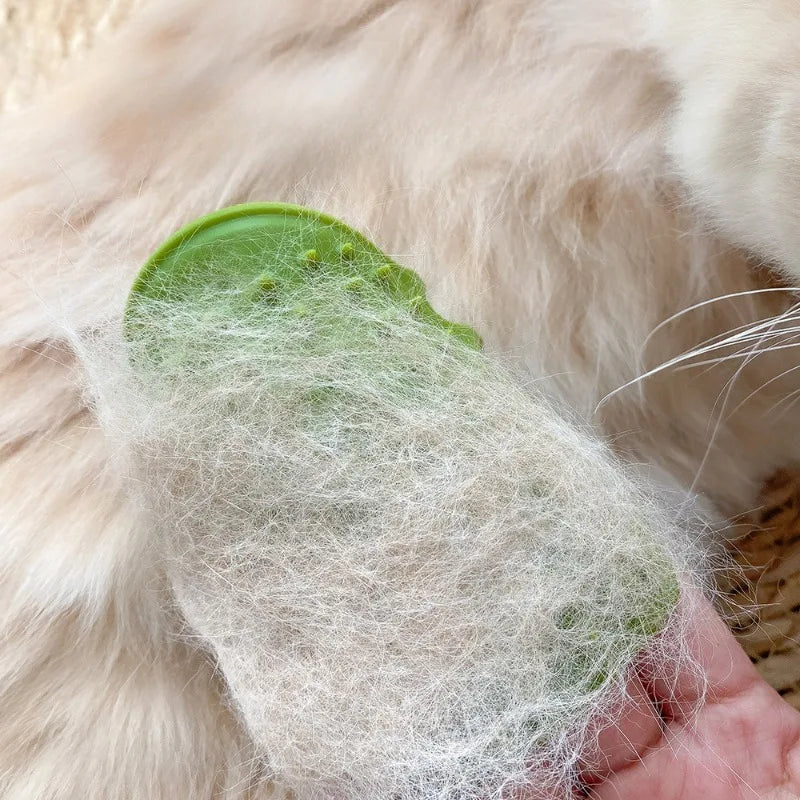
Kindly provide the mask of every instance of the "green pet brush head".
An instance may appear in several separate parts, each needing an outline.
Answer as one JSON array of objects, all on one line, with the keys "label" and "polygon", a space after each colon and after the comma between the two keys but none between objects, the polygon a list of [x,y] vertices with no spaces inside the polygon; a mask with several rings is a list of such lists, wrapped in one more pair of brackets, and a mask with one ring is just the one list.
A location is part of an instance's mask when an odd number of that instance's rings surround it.
[{"label": "green pet brush head", "polygon": [[[440,328],[469,346],[480,349],[482,340],[472,328],[447,321],[436,313],[427,301],[423,281],[412,271],[400,266],[362,235],[342,222],[320,212],[294,205],[279,203],[254,203],[222,209],[187,225],[172,236],[153,254],[134,282],[127,312],[127,324],[135,324],[137,303],[142,300],[185,301],[195,293],[217,291],[229,311],[250,310],[253,304],[268,306],[279,302],[281,297],[321,280],[333,280],[355,295],[387,294],[417,318]],[[295,310],[299,315],[308,312],[301,301]]]},{"label": "green pet brush head", "polygon": [[173,590],[189,623],[211,647],[249,730],[275,772],[303,798],[326,792],[346,798],[494,798],[538,772],[541,787],[564,780],[589,725],[642,650],[654,647],[678,603],[677,561],[663,544],[671,523],[601,446],[569,424],[481,349],[481,339],[472,328],[443,319],[427,302],[423,281],[346,224],[319,212],[286,204],[251,204],[220,210],[181,229],[153,254],[133,284],[123,326],[133,389],[112,391],[116,413],[140,444],[141,473],[169,541]]}]

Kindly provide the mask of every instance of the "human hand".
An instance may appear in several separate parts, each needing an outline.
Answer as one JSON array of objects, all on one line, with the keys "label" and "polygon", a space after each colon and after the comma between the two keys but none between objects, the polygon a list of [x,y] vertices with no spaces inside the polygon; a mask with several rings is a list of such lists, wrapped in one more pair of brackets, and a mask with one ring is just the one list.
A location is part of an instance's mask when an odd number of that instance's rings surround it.
[{"label": "human hand", "polygon": [[630,681],[628,701],[618,724],[600,734],[598,766],[582,775],[582,785],[575,795],[600,800],[788,800],[800,797],[800,714],[793,709],[761,678],[718,615],[707,601],[697,600],[688,635],[688,644],[707,681],[705,701],[698,707],[697,701],[704,688],[696,672],[676,675],[672,681],[652,677],[644,668]]}]

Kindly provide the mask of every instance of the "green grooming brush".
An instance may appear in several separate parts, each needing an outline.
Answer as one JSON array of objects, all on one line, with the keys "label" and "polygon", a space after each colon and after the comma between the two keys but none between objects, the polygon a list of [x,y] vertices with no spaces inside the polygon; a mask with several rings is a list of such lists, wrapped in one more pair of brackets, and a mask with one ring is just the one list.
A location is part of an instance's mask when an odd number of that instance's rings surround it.
[{"label": "green grooming brush", "polygon": [[[556,741],[561,699],[579,695],[590,699],[613,682],[651,638],[663,630],[679,599],[675,564],[651,533],[660,518],[654,508],[636,508],[637,491],[618,475],[619,495],[612,484],[603,510],[609,531],[622,524],[629,545],[596,553],[581,532],[593,526],[592,512],[580,506],[581,480],[602,481],[602,470],[615,468],[587,444],[587,459],[581,453],[575,478],[565,480],[563,470],[571,470],[570,453],[584,442],[543,403],[528,396],[493,360],[481,354],[482,340],[472,328],[443,319],[429,304],[422,280],[343,222],[311,209],[278,203],[241,205],[219,211],[183,227],[153,254],[135,280],[125,314],[124,331],[134,367],[145,385],[163,372],[189,386],[200,375],[199,399],[213,395],[219,404],[207,413],[212,428],[217,411],[233,421],[233,430],[252,448],[247,419],[264,426],[254,437],[286,437],[277,457],[300,442],[301,455],[286,460],[287,472],[268,473],[271,489],[263,487],[257,468],[243,485],[236,470],[251,475],[236,454],[222,477],[239,497],[232,505],[240,532],[253,520],[252,549],[270,548],[268,537],[276,534],[292,558],[328,528],[347,530],[353,554],[365,548],[367,555],[343,559],[344,570],[360,571],[359,558],[369,558],[369,524],[394,503],[391,520],[432,519],[435,546],[447,547],[464,534],[464,562],[456,554],[454,567],[479,585],[485,572],[470,573],[470,537],[485,529],[493,536],[508,523],[510,547],[518,548],[523,560],[528,549],[555,574],[563,563],[584,584],[576,598],[567,584],[562,594],[548,590],[546,620],[534,633],[533,652],[543,665],[543,695],[556,699],[543,726],[536,712],[509,712],[502,703],[537,706],[522,683],[507,696],[497,693],[497,719],[502,718],[498,742],[513,729],[528,742]],[[259,686],[260,662],[243,672],[238,662],[248,641],[232,646],[233,638],[204,630],[205,621],[218,613],[216,600],[206,608],[189,587],[182,589],[197,620],[198,631],[212,641],[234,695],[267,692],[269,679]],[[279,384],[273,393],[271,377],[262,398],[251,401],[247,389],[228,394],[214,386],[238,369],[240,345],[258,358],[262,341],[257,334],[265,319],[271,323],[264,368]],[[471,404],[472,378],[479,384],[476,404],[492,401],[492,393],[508,394],[519,415],[499,424],[497,436],[511,455],[482,444],[486,424]],[[375,494],[375,505],[359,494],[360,478],[351,475],[372,452],[370,420],[383,413],[380,437],[389,456],[377,461]],[[310,485],[308,506],[300,489],[283,489],[296,465],[304,460],[312,464],[303,480],[316,481],[315,458],[337,466],[325,473],[323,490]],[[488,521],[480,503],[471,506],[469,484],[498,482],[500,522]],[[425,504],[437,506],[440,494],[420,503],[405,494],[417,491],[428,469],[442,482],[441,516],[426,516]],[[541,524],[559,532],[558,513],[569,514],[571,508],[583,515],[579,525],[563,527],[564,536],[534,538]],[[392,605],[378,631],[411,625],[422,612],[395,615]],[[513,461],[515,452],[537,437],[547,458]],[[498,577],[523,598],[541,574],[530,572],[523,587],[510,572]],[[369,625],[371,615],[390,602],[388,589],[368,609],[346,617]],[[211,476],[189,476],[199,486],[216,486],[217,455],[213,447],[207,459]],[[263,697],[243,711],[257,739],[259,735],[258,709],[270,707]],[[471,475],[471,452],[478,452],[500,472]],[[402,572],[406,564],[402,543],[379,544]],[[231,569],[230,594],[236,596],[236,573],[248,563],[222,555],[223,569]],[[289,345],[298,365],[313,364],[304,374],[279,368]],[[427,408],[447,424],[446,435],[426,431]],[[422,540],[408,550],[408,559],[417,560],[428,545],[424,521],[417,532]],[[350,382],[350,367],[376,376],[366,388]],[[176,309],[198,323],[189,328],[197,338],[186,337],[186,324],[170,325]],[[191,525],[180,515],[188,530],[202,530],[212,512],[200,509]],[[187,490],[172,468],[181,459],[170,454],[167,474],[179,493]],[[246,616],[224,626],[244,627],[253,607],[249,595],[240,604]],[[215,572],[193,565],[193,580],[214,582]],[[401,429],[407,408],[423,408],[407,432]],[[380,501],[381,480],[396,487],[399,496]],[[262,492],[284,498],[285,491],[299,493],[274,504],[257,499]],[[325,613],[354,601],[357,594],[329,601]],[[444,576],[443,586],[461,598],[457,577]],[[309,625],[307,648],[313,653],[318,621]],[[393,523],[377,522],[371,535],[381,538]],[[564,437],[564,460],[547,461]],[[271,406],[282,406],[274,428],[267,417]],[[216,343],[203,348],[204,330],[213,330]],[[280,577],[289,596],[295,590],[292,578]],[[247,375],[242,386],[265,386],[257,372],[254,384]],[[519,500],[524,511],[514,517],[504,499],[512,506]],[[449,507],[450,490],[467,498]],[[307,529],[293,527],[294,506]],[[366,737],[373,722],[368,718],[357,730]],[[445,480],[450,473],[458,476],[457,492]],[[314,670],[315,659],[310,657],[297,668]],[[160,402],[171,403],[169,380]],[[223,511],[218,528],[226,531],[228,511]],[[421,356],[411,342],[426,341]],[[183,559],[195,545],[180,545]],[[435,583],[423,583],[420,591],[435,590]],[[447,570],[448,558],[441,558],[437,569]],[[257,586],[269,586],[271,581],[259,576]],[[425,669],[414,678],[424,687]],[[212,446],[228,450],[227,438]],[[214,596],[214,588],[200,592],[203,598]],[[479,627],[482,635],[491,640],[494,633]],[[455,740],[464,731],[454,722]],[[305,460],[304,438],[312,449]],[[193,503],[206,490],[192,492]],[[197,556],[201,566],[212,556]],[[371,569],[381,572],[381,557]],[[545,511],[537,517],[540,497]],[[335,495],[344,486],[344,501]],[[415,575],[424,575],[424,560]],[[391,591],[405,592],[400,582]],[[413,337],[401,336],[413,326]],[[264,735],[272,736],[269,720]]]},{"label": "green grooming brush", "polygon": [[359,233],[342,222],[320,212],[294,205],[278,203],[253,203],[222,209],[187,225],[167,240],[146,263],[133,285],[127,313],[127,323],[135,321],[137,300],[185,300],[199,289],[205,292],[215,289],[229,297],[233,292],[237,298],[233,304],[248,309],[254,303],[268,304],[282,293],[295,290],[324,272],[327,280],[333,277],[354,293],[377,288],[388,293],[416,317],[442,329],[470,347],[481,349],[481,339],[472,328],[447,321],[435,312],[426,299],[424,284],[414,272],[400,266]]},{"label": "green grooming brush", "polygon": [[[189,301],[196,292],[217,291],[226,301],[226,313],[252,313],[254,304],[262,304],[266,314],[284,293],[296,297],[304,284],[313,283],[323,275],[368,302],[369,292],[386,293],[415,319],[429,323],[470,348],[478,350],[483,346],[480,336],[469,326],[444,320],[428,303],[424,284],[416,273],[399,265],[360,233],[333,217],[305,207],[281,203],[249,203],[222,209],[184,226],[157,249],[138,274],[131,291],[124,323],[129,337],[135,334],[138,304],[142,301],[166,301],[163,308],[168,313],[170,301]],[[630,617],[629,630],[648,636],[660,632],[678,599],[677,582],[673,581],[653,598],[652,606]],[[563,611],[558,625],[568,629],[579,625],[580,612],[569,606]],[[343,346],[354,332],[348,329],[346,319],[339,329]],[[300,316],[310,311],[303,303],[297,303],[293,311]],[[318,390],[306,396],[311,403],[326,394]],[[602,682],[606,675],[593,675],[592,682]],[[664,555],[654,549],[653,558],[664,559]]]}]

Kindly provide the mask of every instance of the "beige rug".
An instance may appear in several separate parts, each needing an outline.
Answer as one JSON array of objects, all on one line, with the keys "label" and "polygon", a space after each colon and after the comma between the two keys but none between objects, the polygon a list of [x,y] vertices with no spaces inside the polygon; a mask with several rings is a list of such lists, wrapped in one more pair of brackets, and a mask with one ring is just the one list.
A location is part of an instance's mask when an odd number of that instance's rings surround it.
[{"label": "beige rug", "polygon": [[[766,679],[792,704],[800,709],[800,470],[783,470],[765,484],[760,510],[743,523],[746,533],[737,543],[737,558],[744,567],[742,578],[730,591],[735,604],[748,604],[755,600],[758,610],[757,618],[743,615],[734,624],[734,630],[741,643]],[[141,0],[0,0],[0,110],[13,110],[22,107],[47,85],[48,81],[66,59],[81,56],[103,32],[113,29]]]}]

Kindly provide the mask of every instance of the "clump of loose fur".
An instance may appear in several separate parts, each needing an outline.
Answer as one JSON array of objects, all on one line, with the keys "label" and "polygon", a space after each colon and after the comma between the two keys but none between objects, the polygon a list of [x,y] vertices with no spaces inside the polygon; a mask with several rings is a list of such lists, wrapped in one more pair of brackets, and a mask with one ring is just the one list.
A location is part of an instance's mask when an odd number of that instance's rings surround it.
[{"label": "clump of loose fur", "polygon": [[575,770],[600,714],[608,712],[623,689],[626,672],[642,648],[675,647],[674,637],[657,637],[675,605],[681,560],[664,542],[677,540],[664,516],[607,454],[494,361],[416,316],[368,281],[355,285],[321,272],[313,283],[285,292],[201,291],[183,300],[140,299],[131,307],[125,336],[105,333],[82,345],[100,419],[131,455],[131,469],[157,522],[176,598],[189,624],[214,652],[236,706],[277,782],[292,788],[298,798],[426,800],[498,798],[519,786],[564,787]]}]

